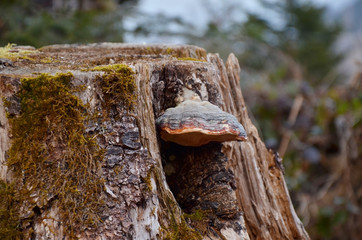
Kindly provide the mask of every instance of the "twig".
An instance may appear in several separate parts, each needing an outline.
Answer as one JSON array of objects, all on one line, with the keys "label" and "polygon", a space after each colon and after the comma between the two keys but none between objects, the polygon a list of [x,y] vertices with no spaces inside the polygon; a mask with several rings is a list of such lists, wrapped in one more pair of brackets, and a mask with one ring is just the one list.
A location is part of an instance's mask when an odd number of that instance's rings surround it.
[{"label": "twig", "polygon": [[[288,118],[288,125],[289,127],[293,126],[299,113],[303,103],[304,99],[304,97],[300,94],[299,94],[295,97],[291,111]],[[281,143],[279,148],[278,151],[281,157],[284,157],[286,151],[290,141],[292,133],[292,129],[289,128],[285,130],[283,134]]]}]

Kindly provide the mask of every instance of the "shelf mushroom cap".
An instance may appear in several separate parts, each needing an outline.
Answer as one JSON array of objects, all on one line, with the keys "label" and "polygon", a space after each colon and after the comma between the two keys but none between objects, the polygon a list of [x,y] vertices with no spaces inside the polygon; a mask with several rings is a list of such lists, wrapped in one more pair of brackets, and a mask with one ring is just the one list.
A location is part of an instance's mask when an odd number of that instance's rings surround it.
[{"label": "shelf mushroom cap", "polygon": [[160,131],[161,138],[166,141],[174,142],[180,145],[187,146],[201,146],[210,142],[239,141],[247,141],[247,136],[244,128],[234,116],[221,110],[220,108],[206,101],[202,101],[186,100],[175,107],[167,109],[164,114],[157,119],[156,123]]}]

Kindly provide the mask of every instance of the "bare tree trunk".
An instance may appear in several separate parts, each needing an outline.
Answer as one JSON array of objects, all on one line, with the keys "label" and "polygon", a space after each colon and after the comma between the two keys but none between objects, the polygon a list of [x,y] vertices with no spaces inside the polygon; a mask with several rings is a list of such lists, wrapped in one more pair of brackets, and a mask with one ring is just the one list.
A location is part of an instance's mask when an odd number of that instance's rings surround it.
[{"label": "bare tree trunk", "polygon": [[[192,46],[133,45],[104,43],[87,45],[57,45],[29,51],[18,49],[18,54],[12,56],[12,63],[3,61],[3,67],[0,71],[0,92],[4,102],[0,104],[0,176],[10,186],[10,182],[15,182],[11,195],[18,201],[6,202],[8,209],[15,208],[16,220],[22,227],[12,229],[20,235],[37,239],[275,239],[309,239],[302,224],[296,215],[285,184],[278,157],[266,149],[248,115],[239,85],[240,68],[237,59],[231,53],[225,65],[217,54],[206,54],[205,50]],[[236,142],[212,143],[199,147],[186,147],[161,140],[154,121],[168,108],[174,107],[186,88],[193,91],[203,100],[209,102],[234,115],[244,126],[248,135],[248,142]],[[25,99],[30,88],[23,85],[38,81],[41,76],[33,72],[50,74],[42,80],[62,85],[66,91],[43,117],[46,125],[41,150],[37,154],[44,157],[37,163],[29,152],[23,154],[23,148],[16,148],[17,139],[36,133],[38,125],[34,125],[32,131],[17,132],[15,126],[30,126],[22,120],[27,109],[38,106],[34,99]],[[52,111],[64,103],[66,112],[81,109],[77,114],[82,114],[84,121],[73,126],[83,134],[75,149],[63,142],[73,133],[67,124],[68,118],[56,117],[52,120]],[[49,174],[38,175],[20,168],[31,158],[30,169],[34,164],[39,173],[50,164],[52,168]],[[82,164],[73,172],[69,173],[72,163],[71,158],[90,165],[82,176]],[[58,186],[72,186],[67,193],[56,190]],[[52,173],[57,172],[68,178],[52,179]],[[89,189],[93,196],[88,196],[85,191],[90,184],[99,190]],[[87,157],[79,157],[78,150],[85,153]],[[19,154],[24,157],[20,162],[15,160]],[[84,204],[74,203],[77,199],[84,200]],[[38,94],[48,91],[45,86]],[[68,77],[71,85],[64,85]],[[72,105],[70,100],[76,103],[79,99],[81,103]],[[68,126],[62,132],[59,126]],[[96,139],[96,146],[92,145],[92,139]],[[85,178],[95,180],[84,183]],[[27,82],[20,79],[31,77]],[[136,84],[133,92],[132,80]],[[68,72],[67,76],[57,74]],[[64,216],[74,216],[73,220]]]}]

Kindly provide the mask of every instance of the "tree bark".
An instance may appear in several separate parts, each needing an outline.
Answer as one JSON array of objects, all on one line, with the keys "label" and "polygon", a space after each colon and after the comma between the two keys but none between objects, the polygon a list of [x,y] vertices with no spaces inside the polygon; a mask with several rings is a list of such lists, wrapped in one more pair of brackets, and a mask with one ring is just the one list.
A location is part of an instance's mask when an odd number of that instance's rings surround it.
[{"label": "tree bark", "polygon": [[[217,54],[207,54],[204,49],[192,46],[135,45],[103,43],[86,45],[55,45],[28,52],[22,51],[0,70],[0,92],[3,100],[0,104],[0,177],[8,183],[19,181],[25,185],[34,181],[25,175],[15,175],[13,165],[7,166],[8,153],[14,141],[11,122],[5,116],[6,112],[16,118],[21,112],[24,103],[18,98],[22,78],[29,77],[37,78],[37,73],[47,73],[53,76],[57,73],[72,73],[71,86],[81,86],[82,90],[73,93],[85,104],[87,111],[98,116],[86,124],[84,134],[93,134],[98,146],[104,153],[96,171],[90,173],[101,180],[102,187],[99,197],[103,202],[97,212],[101,220],[96,224],[91,225],[80,222],[69,231],[66,220],[62,219],[63,203],[60,196],[52,196],[39,203],[43,189],[29,190],[29,199],[15,206],[22,206],[18,211],[21,235],[38,239],[259,239],[310,239],[293,208],[280,166],[280,158],[265,147],[249,117],[239,84],[240,69],[238,61],[232,53],[224,64]],[[174,107],[186,88],[193,91],[202,99],[218,106],[223,110],[234,115],[246,129],[248,137],[246,142],[210,143],[200,147],[185,147],[160,140],[155,121],[167,108]],[[120,63],[132,68],[136,88],[134,93],[136,100],[127,108],[127,99],[116,102],[115,93],[104,91],[106,71],[94,66],[113,66]],[[47,156],[47,161],[62,162],[64,149],[58,141]],[[67,164],[61,170],[67,171]],[[52,181],[45,177],[42,181]],[[55,195],[56,191],[48,190]]]}]

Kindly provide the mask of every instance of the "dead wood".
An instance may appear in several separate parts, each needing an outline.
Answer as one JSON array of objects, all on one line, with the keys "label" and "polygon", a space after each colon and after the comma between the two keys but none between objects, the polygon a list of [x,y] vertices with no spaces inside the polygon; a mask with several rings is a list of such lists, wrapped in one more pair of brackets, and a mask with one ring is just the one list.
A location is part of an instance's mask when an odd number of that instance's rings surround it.
[{"label": "dead wood", "polygon": [[[0,105],[0,177],[8,183],[18,181],[31,184],[34,180],[25,175],[16,175],[16,165],[7,166],[8,153],[14,138],[6,113],[14,118],[20,117],[22,106],[19,97],[22,78],[29,77],[36,79],[41,72],[53,76],[57,73],[71,73],[71,87],[80,87],[73,94],[79,98],[92,117],[85,126],[83,136],[93,136],[103,153],[103,158],[93,166],[92,174],[101,180],[102,188],[99,197],[101,206],[97,211],[100,221],[91,225],[81,221],[69,231],[61,214],[64,209],[60,195],[42,199],[41,188],[36,191],[30,187],[28,201],[20,202],[19,218],[22,234],[37,239],[61,239],[65,238],[95,239],[310,239],[294,210],[282,172],[278,167],[274,154],[266,148],[249,117],[239,84],[240,68],[235,56],[231,53],[225,65],[217,54],[207,54],[204,49],[192,46],[138,45],[104,43],[85,45],[57,45],[44,47],[14,58],[11,65],[6,65],[0,71],[0,91],[3,101]],[[185,88],[197,94],[201,100],[207,101],[234,115],[245,128],[248,138],[246,142],[209,143],[199,147],[186,147],[161,140],[154,121],[169,108],[174,107],[183,95]],[[113,81],[121,78],[115,64],[123,64],[134,72],[126,76],[134,80],[135,88],[129,96],[111,89]],[[65,144],[60,141],[50,141],[54,136],[46,137],[46,149],[54,149],[45,156],[49,164],[64,161]],[[59,171],[67,171],[68,165],[59,165]],[[45,175],[43,181],[51,181]]]}]

